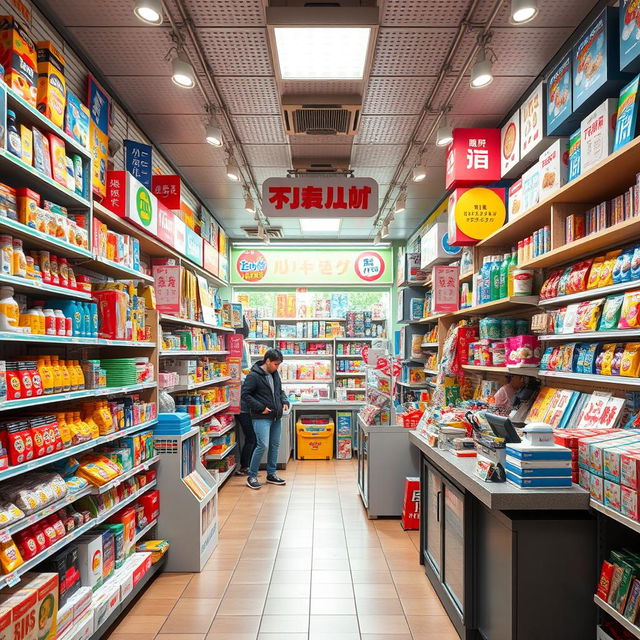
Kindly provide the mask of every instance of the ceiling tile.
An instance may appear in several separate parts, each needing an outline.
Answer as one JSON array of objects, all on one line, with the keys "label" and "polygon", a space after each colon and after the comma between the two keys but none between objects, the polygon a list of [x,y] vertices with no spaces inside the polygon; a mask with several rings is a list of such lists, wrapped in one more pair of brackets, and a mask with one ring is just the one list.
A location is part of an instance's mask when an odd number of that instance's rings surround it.
[{"label": "ceiling tile", "polygon": [[246,76],[270,76],[274,74],[267,42],[266,29],[235,29],[197,28],[197,33],[202,45],[206,57],[215,75]]},{"label": "ceiling tile", "polygon": [[293,160],[306,159],[320,160],[324,158],[328,161],[336,159],[340,159],[348,161],[350,159],[352,146],[348,145],[331,144],[327,145],[300,144],[296,143],[291,145],[291,152]]},{"label": "ceiling tile", "polygon": [[480,112],[484,114],[495,115],[504,118],[514,106],[535,79],[534,77],[517,77],[497,76],[487,90],[471,88],[469,82],[466,78],[459,87],[452,102],[452,114],[472,114]]},{"label": "ceiling tile", "polygon": [[262,0],[188,0],[187,5],[190,16],[197,27],[222,26],[260,26],[266,24]]},{"label": "ceiling tile", "polygon": [[264,144],[285,143],[286,139],[283,126],[282,118],[279,116],[234,116],[233,121],[241,143],[253,144],[260,143]]},{"label": "ceiling tile", "polygon": [[173,143],[179,144],[190,143],[202,143],[204,132],[202,116],[186,116],[176,117],[169,115],[140,115],[137,120],[149,136],[156,144]]},{"label": "ceiling tile", "polygon": [[422,110],[435,84],[435,78],[431,77],[370,77],[363,108],[364,115],[375,114],[417,114]]},{"label": "ceiling tile", "polygon": [[137,76],[171,76],[171,63],[164,59],[173,45],[168,32],[164,29],[146,28],[75,27],[70,30],[92,59],[103,75],[108,76],[118,75],[129,76],[133,74]]},{"label": "ceiling tile", "polygon": [[228,179],[226,175],[226,171],[224,166],[208,166],[210,167],[181,165],[185,178],[193,184],[195,188],[202,184],[210,184],[212,188],[216,188],[221,185],[226,187],[228,185],[233,186],[237,186]]},{"label": "ceiling tile", "polygon": [[353,149],[352,162],[354,166],[363,167],[395,166],[399,163],[406,149],[406,145],[396,144],[354,144]]},{"label": "ceiling tile", "polygon": [[133,14],[131,0],[111,0],[107,2],[87,2],[87,0],[44,0],[40,3],[46,8],[50,8],[65,26],[127,26],[145,28],[150,30],[159,28],[155,26],[146,26]]},{"label": "ceiling tile", "polygon": [[274,77],[239,77],[226,76],[215,79],[229,114],[281,114],[279,95]]},{"label": "ceiling tile", "polygon": [[178,165],[203,166],[211,167],[212,166],[224,166],[225,162],[225,156],[224,151],[220,148],[216,148],[206,143],[194,143],[192,144],[163,144],[162,149],[173,162]]},{"label": "ceiling tile", "polygon": [[[535,19],[525,25],[529,27],[535,28],[548,27],[576,27],[594,6],[599,3],[595,0],[563,0],[559,2],[555,0],[537,0],[539,12]],[[496,17],[495,25],[509,27],[516,29],[523,28],[510,24],[510,3],[503,3]],[[474,21],[482,22],[486,20],[491,9],[491,4],[481,5],[474,15]]]},{"label": "ceiling tile", "polygon": [[287,169],[279,167],[263,167],[257,168],[253,167],[252,172],[256,181],[260,185],[265,180],[269,178],[276,177],[282,178],[287,176]]},{"label": "ceiling tile", "polygon": [[380,23],[384,26],[407,26],[414,27],[420,25],[447,27],[455,27],[464,18],[467,7],[467,2],[452,2],[448,0],[412,0],[408,2],[404,0],[386,0]]},{"label": "ceiling tile", "polygon": [[291,80],[283,82],[283,94],[286,95],[347,95],[356,94],[360,95],[362,92],[362,82],[358,80],[324,80],[320,82],[316,80]]},{"label": "ceiling tile", "polygon": [[408,143],[414,128],[418,120],[417,116],[409,115],[411,116],[362,116],[360,132],[356,136],[357,143],[372,144]]},{"label": "ceiling tile", "polygon": [[437,75],[447,52],[453,41],[456,30],[451,28],[439,29],[400,29],[382,28],[378,36],[372,69],[372,75],[379,76],[424,76]]},{"label": "ceiling tile", "polygon": [[245,144],[243,147],[248,160],[253,167],[268,166],[279,166],[285,168],[290,168],[290,155],[288,146],[284,145],[272,144],[259,145],[253,144]]},{"label": "ceiling tile", "polygon": [[362,167],[354,166],[354,175],[358,178],[371,178],[382,184],[386,184],[390,183],[396,167],[385,167],[381,168],[371,167]]}]

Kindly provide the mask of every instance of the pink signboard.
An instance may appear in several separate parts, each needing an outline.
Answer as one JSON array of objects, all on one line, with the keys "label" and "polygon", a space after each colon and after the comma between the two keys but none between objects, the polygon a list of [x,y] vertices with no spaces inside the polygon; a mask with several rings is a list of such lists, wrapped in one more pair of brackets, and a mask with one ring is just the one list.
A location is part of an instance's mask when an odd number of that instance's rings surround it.
[{"label": "pink signboard", "polygon": [[459,285],[459,266],[438,265],[433,267],[432,274],[433,308],[433,313],[445,313],[457,311],[459,308],[459,297],[458,293]]},{"label": "pink signboard", "polygon": [[156,306],[159,312],[174,315],[179,315],[180,311],[180,266],[161,265],[153,267],[153,272],[155,283]]}]

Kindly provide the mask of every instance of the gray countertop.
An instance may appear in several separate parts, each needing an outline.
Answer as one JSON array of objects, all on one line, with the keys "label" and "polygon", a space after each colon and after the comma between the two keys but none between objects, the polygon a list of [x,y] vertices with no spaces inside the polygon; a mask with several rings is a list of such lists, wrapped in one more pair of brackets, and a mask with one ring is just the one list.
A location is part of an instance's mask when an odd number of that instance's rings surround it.
[{"label": "gray countertop", "polygon": [[489,508],[502,511],[517,510],[586,510],[589,506],[589,493],[575,484],[571,489],[521,489],[508,482],[500,483],[485,482],[473,474],[476,458],[458,458],[449,452],[432,448],[422,436],[413,431],[409,435],[410,442],[419,448],[430,461],[458,484],[471,493]]}]

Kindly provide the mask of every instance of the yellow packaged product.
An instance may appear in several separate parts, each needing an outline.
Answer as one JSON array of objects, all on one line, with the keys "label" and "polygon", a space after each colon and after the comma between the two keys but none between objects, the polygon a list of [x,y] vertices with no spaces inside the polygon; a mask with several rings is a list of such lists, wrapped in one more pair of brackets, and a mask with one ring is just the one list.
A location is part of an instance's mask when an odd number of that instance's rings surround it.
[{"label": "yellow packaged product", "polygon": [[612,375],[611,369],[616,347],[616,344],[604,344],[600,371],[600,375],[604,375],[608,376]]},{"label": "yellow packaged product", "polygon": [[640,343],[627,343],[623,353],[620,368],[620,375],[627,377],[639,377],[640,371]]},{"label": "yellow packaged product", "polygon": [[16,19],[8,15],[2,15],[0,19],[0,63],[4,68],[4,82],[25,100],[35,107],[37,94],[36,85],[36,52],[33,42],[26,31]]},{"label": "yellow packaged product", "polygon": [[67,425],[65,413],[61,412],[61,413],[56,414],[58,428],[63,444],[65,448],[72,446],[72,436],[71,431]]},{"label": "yellow packaged product", "polygon": [[82,477],[95,486],[102,486],[119,475],[118,473],[114,471],[111,465],[105,464],[105,460],[103,456],[94,456],[82,462],[75,475]]},{"label": "yellow packaged product", "polygon": [[65,60],[58,48],[50,41],[36,42],[37,56],[37,109],[61,129],[64,124],[64,118],[66,98],[66,85],[64,75]]},{"label": "yellow packaged product", "polygon": [[23,564],[23,559],[13,539],[9,538],[8,542],[0,542],[0,565],[4,574],[10,573]]},{"label": "yellow packaged product", "polygon": [[25,517],[24,512],[20,509],[12,502],[7,502],[0,504],[0,527],[3,527],[9,524],[21,519]]},{"label": "yellow packaged product", "polygon": [[593,289],[599,287],[599,282],[603,267],[605,258],[604,256],[597,256],[593,261],[589,274],[587,285],[587,289]]},{"label": "yellow packaged product", "polygon": [[608,286],[613,284],[613,272],[616,261],[622,250],[615,250],[610,252],[605,255],[597,286],[600,287]]},{"label": "yellow packaged product", "polygon": [[20,128],[22,161],[32,167],[33,162],[33,137],[32,130],[24,125],[20,125]]}]

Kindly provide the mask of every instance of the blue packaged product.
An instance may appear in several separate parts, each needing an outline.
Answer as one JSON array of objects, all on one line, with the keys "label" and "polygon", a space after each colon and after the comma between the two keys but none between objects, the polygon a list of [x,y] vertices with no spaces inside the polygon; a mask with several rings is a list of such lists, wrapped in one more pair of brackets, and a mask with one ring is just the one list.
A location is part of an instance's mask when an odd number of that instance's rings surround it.
[{"label": "blue packaged product", "polygon": [[91,335],[92,320],[91,319],[91,312],[89,307],[89,303],[79,303],[82,308],[82,313],[83,333],[86,337],[90,337]]},{"label": "blue packaged product", "polygon": [[140,246],[138,238],[131,238],[132,263],[133,268],[138,271],[140,271]]},{"label": "blue packaged product", "polygon": [[614,265],[612,275],[614,284],[615,284],[631,281],[631,265],[633,254],[632,249],[627,249],[620,254],[617,258]]},{"label": "blue packaged product", "polygon": [[545,350],[541,359],[540,366],[540,370],[544,371],[548,369],[548,363],[555,347],[549,346]]},{"label": "blue packaged product", "polygon": [[586,345],[586,349],[583,362],[583,373],[590,374],[595,373],[595,364],[597,356],[600,350],[601,345],[597,343],[591,343]]},{"label": "blue packaged product", "polygon": [[637,245],[633,250],[631,265],[631,271],[630,280],[636,280],[640,279],[640,245]]},{"label": "blue packaged product", "polygon": [[89,307],[91,320],[90,329],[90,337],[94,338],[98,338],[98,329],[99,325],[98,312],[98,307],[97,303],[91,302],[87,303]]}]

